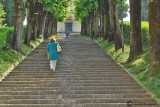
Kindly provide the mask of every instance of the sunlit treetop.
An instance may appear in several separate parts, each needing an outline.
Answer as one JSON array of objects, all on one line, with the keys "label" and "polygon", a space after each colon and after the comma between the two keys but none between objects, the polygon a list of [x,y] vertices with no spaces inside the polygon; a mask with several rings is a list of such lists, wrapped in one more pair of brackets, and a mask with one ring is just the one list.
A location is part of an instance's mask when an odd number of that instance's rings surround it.
[{"label": "sunlit treetop", "polygon": [[43,9],[51,13],[52,13],[52,14],[56,20],[61,21],[63,21],[68,15],[69,7],[71,3],[72,0],[38,0],[38,2],[42,3],[43,7]]},{"label": "sunlit treetop", "polygon": [[82,21],[81,20],[89,15],[89,13],[95,11],[98,7],[98,1],[96,0],[76,0],[74,1],[75,9],[75,16],[76,20]]},{"label": "sunlit treetop", "polygon": [[1,3],[0,5],[0,28],[5,27],[7,25],[2,23],[4,22],[2,21],[5,21],[5,18],[4,18],[6,14],[3,9],[3,5]]}]

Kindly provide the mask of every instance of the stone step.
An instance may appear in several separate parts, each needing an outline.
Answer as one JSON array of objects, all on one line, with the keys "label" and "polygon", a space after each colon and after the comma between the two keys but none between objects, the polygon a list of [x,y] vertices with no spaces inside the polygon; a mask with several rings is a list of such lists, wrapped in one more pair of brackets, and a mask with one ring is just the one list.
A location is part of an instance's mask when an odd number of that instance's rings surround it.
[{"label": "stone step", "polygon": [[[109,78],[111,77],[107,78],[77,78],[75,79],[74,77],[70,77],[72,78],[64,79],[64,81],[70,80],[81,81],[99,81],[103,80],[107,81],[111,80],[109,81],[135,81],[131,78],[132,79],[126,79],[120,78],[122,79],[118,78]],[[44,79],[40,78],[42,79],[38,78],[15,78],[7,77],[2,81],[40,81],[41,80],[45,81],[56,80],[54,79],[58,80],[62,78],[42,78]]]},{"label": "stone step", "polygon": [[[119,75],[124,74],[128,74],[128,73],[124,71],[125,72],[121,71],[123,72],[119,72],[105,71],[86,71],[88,72],[84,71],[75,71],[77,72],[71,71],[54,71],[54,74],[63,74],[61,75],[66,74],[66,75],[69,74],[83,74],[87,75],[92,74],[103,74],[101,75],[106,74],[110,74],[108,75],[113,74],[118,74]],[[14,71],[10,73],[10,75],[25,74],[45,74],[50,72],[47,71]]]},{"label": "stone step", "polygon": [[[120,77],[118,76],[123,77],[128,76],[128,74],[126,73],[122,74],[124,73],[120,74],[118,74],[118,75],[114,73],[113,74],[109,74],[105,73],[106,74],[96,73],[92,73],[88,74],[82,73],[66,73],[68,74],[64,73],[56,73],[52,75],[57,76],[63,76],[67,75],[74,76],[82,76],[86,77],[84,76],[91,77],[95,77],[93,76],[98,77],[96,76],[103,77]],[[33,76],[38,75],[36,76],[46,75],[50,75],[50,71],[49,69],[48,73],[43,74],[45,73],[41,74],[37,73],[16,73],[18,74],[15,73],[14,75],[14,73],[10,76]]]},{"label": "stone step", "polygon": [[106,99],[111,98],[123,98],[121,99],[130,98],[150,98],[150,95],[145,93],[146,94],[136,93],[138,94],[132,93],[127,93],[127,94],[125,93],[121,94],[117,93],[119,94],[66,94],[58,95],[60,94],[55,95],[57,94],[53,95],[1,95],[0,98],[1,100],[16,99],[65,99],[72,98],[70,99],[79,98],[108,98]]},{"label": "stone step", "polygon": [[70,99],[44,99],[46,100],[42,99],[21,99],[23,100],[19,99],[5,100],[0,100],[1,105],[2,104],[7,104],[5,103],[12,104],[82,104],[87,103],[85,104],[92,103],[96,104],[105,103],[115,103],[113,104],[120,103],[128,103],[126,102],[130,101],[138,103],[142,103],[146,102],[147,104],[147,102],[151,103],[156,104],[156,103],[155,99],[149,98],[130,98],[132,99],[128,98],[123,99],[119,98],[121,99],[115,98],[111,98],[105,99],[107,98],[103,99],[105,98],[96,98],[96,99],[94,98],[90,99],[92,98],[86,99],[87,98],[80,99],[82,98],[78,99],[72,99],[68,98]]},{"label": "stone step", "polygon": [[[102,73],[100,72],[105,73],[118,73],[116,74],[121,73],[127,73],[127,72],[123,70],[118,70],[120,71],[116,70],[110,70],[112,69],[108,70],[86,70],[88,69],[84,70],[72,69],[70,71],[70,68],[66,68],[64,69],[57,67],[56,68],[55,74],[56,73],[64,73],[68,74],[69,73],[80,73],[81,72],[86,74],[89,73]],[[22,72],[26,73],[24,72],[31,73],[29,72],[33,73],[33,72],[37,73],[37,72],[41,73],[50,71],[50,69],[28,69],[30,70],[25,69],[23,70],[17,69],[14,70],[10,73],[15,73],[13,72],[18,73],[24,73]]]},{"label": "stone step", "polygon": [[41,80],[43,81],[39,80],[41,81],[3,81],[3,83],[0,83],[2,85],[7,85],[12,84],[10,85],[17,84],[17,85],[20,84],[18,85],[25,84],[23,85],[32,84],[38,84],[51,83],[56,84],[61,83],[65,84],[64,83],[67,85],[71,84],[72,85],[81,85],[79,84],[87,86],[85,85],[92,85],[90,86],[95,85],[99,85],[97,86],[102,85],[110,85],[114,84],[112,85],[117,85],[119,84],[127,86],[130,85],[138,85],[138,83],[134,81],[131,82],[127,81],[104,81],[106,80],[102,81],[95,81],[97,82],[93,81],[83,81],[69,80],[63,81],[65,80],[60,81],[62,80],[57,80],[47,81]]},{"label": "stone step", "polygon": [[[118,104],[110,103],[105,104],[107,103],[103,104],[105,103],[96,104],[98,103],[88,103],[86,104],[26,104],[28,105],[24,104],[0,104],[0,107],[128,107],[127,103],[116,103]],[[140,105],[136,105],[136,107],[151,107],[150,105],[146,105],[144,106]],[[154,105],[153,103],[152,107],[158,107],[160,106],[158,105]]]},{"label": "stone step", "polygon": [[134,79],[131,77],[105,77],[107,76],[101,77],[97,77],[91,76],[93,77],[89,76],[88,77],[86,76],[80,76],[82,77],[74,76],[67,75],[65,76],[60,76],[60,75],[55,77],[55,76],[51,74],[52,75],[48,75],[34,76],[12,76],[10,75],[6,78],[17,79],[24,79],[22,78],[27,79],[25,78],[29,79],[28,78],[36,79],[40,79],[38,80],[43,79],[62,79],[66,80],[67,77],[67,80],[71,80],[75,79],[80,80],[91,80],[95,79],[96,80],[100,80],[105,79],[103,80],[110,79],[119,80],[124,79],[124,80],[128,79],[126,80],[130,79]]},{"label": "stone step", "polygon": [[80,84],[88,84],[86,83],[90,84],[94,83],[92,84],[96,84],[103,83],[101,84],[109,83],[113,83],[114,84],[116,82],[120,84],[126,84],[124,83],[129,84],[138,84],[136,82],[132,80],[133,81],[124,81],[120,80],[122,81],[110,80],[91,80],[93,81],[89,80],[65,80],[61,81],[62,80],[55,80],[57,79],[53,80],[49,80],[51,81],[46,80],[48,81],[41,79],[43,80],[35,81],[5,81],[7,80],[3,81],[3,84],[38,84],[39,82],[39,84],[48,82],[51,83],[59,82],[59,81],[61,82],[75,84],[73,83]]},{"label": "stone step", "polygon": [[52,94],[50,95],[57,94],[116,94],[131,93],[136,93],[134,94],[139,93],[144,93],[145,95],[146,91],[145,90],[135,89],[131,90],[127,90],[121,89],[123,90],[117,89],[113,90],[113,89],[111,90],[45,90],[41,91],[43,90],[39,91],[0,91],[0,95],[45,95],[49,94],[47,95]]},{"label": "stone step", "polygon": [[115,90],[120,89],[120,90],[122,89],[126,90],[130,89],[134,90],[135,89],[141,89],[142,91],[142,87],[138,86],[140,87],[136,86],[138,87],[134,86],[129,86],[131,87],[125,86],[92,86],[84,87],[76,86],[78,87],[74,86],[66,87],[68,86],[64,87],[61,87],[55,86],[53,87],[0,87],[0,91],[20,91],[18,90],[29,91],[27,90],[31,91],[30,90],[34,91],[39,90],[61,90],[65,89],[70,90],[112,90],[110,89],[114,90],[117,89]]},{"label": "stone step", "polygon": [[[16,75],[14,76],[8,75],[8,77],[19,78],[65,78],[63,77],[68,78],[83,78],[81,77],[88,78],[95,78],[100,75],[87,75],[89,76],[85,75],[56,75],[49,73],[48,74],[40,75]],[[111,78],[118,78],[120,79],[125,78],[130,79],[133,77],[120,76],[120,77],[117,75],[112,76],[114,75],[110,76],[112,75],[104,75],[99,77],[104,78],[108,78],[106,77]]]},{"label": "stone step", "polygon": [[0,84],[0,87],[31,87],[31,86],[35,87],[39,86],[37,87],[47,87],[58,86],[62,85],[60,86],[64,85],[62,86],[69,86],[67,87],[72,86],[85,86],[83,87],[92,86],[134,86],[132,85],[137,86],[139,86],[139,84],[129,84],[131,83],[127,84],[128,83],[121,84],[117,83],[113,84],[111,83],[101,84],[103,83],[99,84],[92,84],[94,83],[90,84],[88,83],[84,84],[80,83],[82,84],[71,83],[73,84],[69,83],[62,83],[64,84],[60,83],[62,84],[56,83],[42,83],[44,84],[40,83],[42,84]]},{"label": "stone step", "polygon": [[[124,69],[114,68],[81,68],[83,67],[76,69],[77,68],[73,66],[69,66],[65,68],[62,69],[67,69],[67,68],[71,70],[81,70],[79,71],[84,70],[84,71],[87,70],[92,70],[90,71],[99,70],[101,71],[102,70],[106,71],[104,70],[108,71],[106,70],[112,70],[117,71],[115,70],[120,71],[124,71]],[[39,66],[38,68],[38,66],[24,67],[18,67],[14,70],[34,70],[38,69],[39,71],[39,69],[44,70],[50,70],[49,64],[48,66],[42,67],[44,66]],[[57,66],[57,67],[61,68],[58,66]]]},{"label": "stone step", "polygon": [[[92,75],[90,76],[95,75],[99,75],[97,76],[102,75],[107,75],[112,76],[113,74],[113,76],[117,75],[124,76],[129,74],[125,72],[119,73],[117,73],[113,72],[115,73],[111,72],[86,72],[88,73],[81,72],[77,71],[79,72],[67,72],[69,73],[61,72],[54,72],[54,75]],[[45,75],[50,73],[50,71],[48,72],[13,72],[9,74],[13,76],[16,75],[16,76],[19,75]]]}]

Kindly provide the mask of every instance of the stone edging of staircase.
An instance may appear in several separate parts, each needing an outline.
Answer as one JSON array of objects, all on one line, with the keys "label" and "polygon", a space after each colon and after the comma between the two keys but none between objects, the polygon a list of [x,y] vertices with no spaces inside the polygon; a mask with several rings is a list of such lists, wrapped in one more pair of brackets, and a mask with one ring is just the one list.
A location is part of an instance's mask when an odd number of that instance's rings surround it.
[{"label": "stone edging of staircase", "polygon": [[160,99],[157,99],[158,98],[154,97],[154,94],[147,89],[147,88],[143,86],[139,80],[130,73],[129,73],[127,69],[125,68],[120,64],[112,58],[112,56],[107,53],[100,45],[94,41],[101,49],[103,49],[103,51],[105,51],[105,53],[106,53],[119,65],[132,77],[133,77],[133,78],[139,85],[143,87],[143,90],[144,88],[147,92],[148,93],[152,96],[151,97],[156,99],[157,103],[159,106],[160,104]]},{"label": "stone edging of staircase", "polygon": [[3,73],[1,79],[0,77],[0,81],[1,83],[4,78],[5,80],[5,78],[9,73],[10,75],[10,71],[11,73],[13,69],[14,71],[14,68],[20,64],[26,57],[32,53],[32,51],[36,49],[44,40],[42,40],[36,47],[32,49],[30,53],[28,55],[24,56],[20,59],[21,60],[14,63],[16,64],[14,64],[7,69],[9,70],[7,70]]}]

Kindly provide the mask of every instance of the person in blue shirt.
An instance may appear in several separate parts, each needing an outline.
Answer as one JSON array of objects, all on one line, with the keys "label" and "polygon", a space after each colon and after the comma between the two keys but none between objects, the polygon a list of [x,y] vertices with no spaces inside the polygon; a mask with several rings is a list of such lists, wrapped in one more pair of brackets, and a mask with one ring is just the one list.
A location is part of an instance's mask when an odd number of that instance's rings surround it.
[{"label": "person in blue shirt", "polygon": [[70,33],[68,27],[65,33],[66,33],[66,39],[69,39],[69,35]]},{"label": "person in blue shirt", "polygon": [[57,60],[59,60],[59,54],[57,48],[60,48],[60,46],[58,42],[56,42],[56,38],[55,37],[51,37],[51,40],[50,38],[49,42],[47,46],[47,52],[48,60],[50,61],[50,65],[51,71],[55,71],[56,65]]}]

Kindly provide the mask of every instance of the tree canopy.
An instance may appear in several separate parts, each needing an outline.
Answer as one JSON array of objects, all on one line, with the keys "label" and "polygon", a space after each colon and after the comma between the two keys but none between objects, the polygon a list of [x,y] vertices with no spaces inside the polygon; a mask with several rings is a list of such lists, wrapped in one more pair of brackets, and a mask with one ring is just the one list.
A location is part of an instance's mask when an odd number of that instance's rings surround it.
[{"label": "tree canopy", "polygon": [[59,21],[63,21],[66,17],[68,13],[69,8],[71,0],[38,0],[38,2],[42,3],[43,7],[43,9],[51,13],[53,14],[51,15],[55,16],[53,17]]},{"label": "tree canopy", "polygon": [[90,12],[91,12],[97,9],[98,7],[98,1],[96,0],[76,0],[74,1],[75,7],[75,16],[76,20],[77,20],[81,21],[83,18],[88,16]]}]

